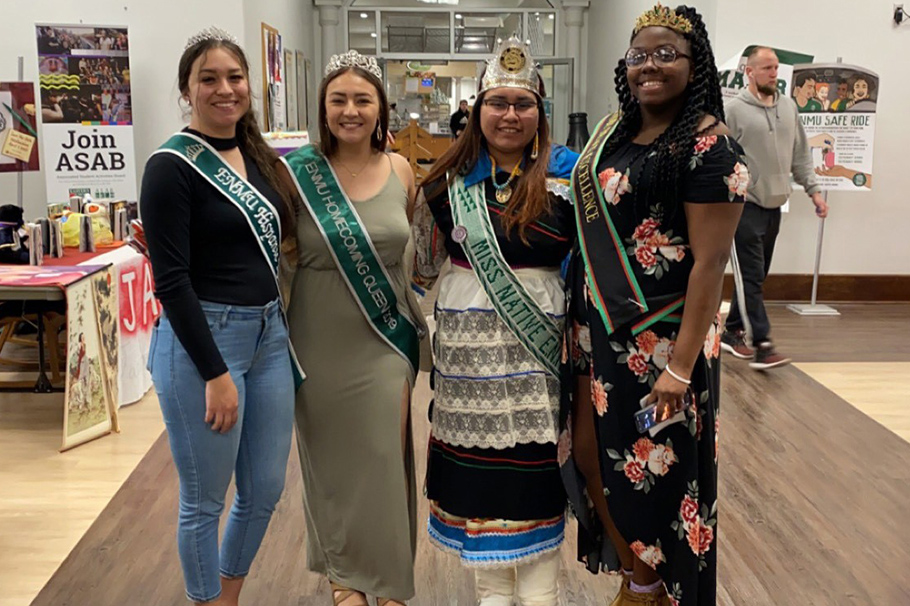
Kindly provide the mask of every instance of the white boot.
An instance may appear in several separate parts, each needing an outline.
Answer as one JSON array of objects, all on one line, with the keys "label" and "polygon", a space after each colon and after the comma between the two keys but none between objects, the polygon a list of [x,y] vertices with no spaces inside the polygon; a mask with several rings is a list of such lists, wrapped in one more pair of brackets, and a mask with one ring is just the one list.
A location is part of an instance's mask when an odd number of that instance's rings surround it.
[{"label": "white boot", "polygon": [[560,569],[560,550],[554,550],[529,563],[517,567],[517,593],[521,606],[556,606],[558,601],[558,577]]},{"label": "white boot", "polygon": [[511,606],[516,584],[516,570],[513,566],[504,568],[481,568],[475,569],[475,584],[478,606]]}]

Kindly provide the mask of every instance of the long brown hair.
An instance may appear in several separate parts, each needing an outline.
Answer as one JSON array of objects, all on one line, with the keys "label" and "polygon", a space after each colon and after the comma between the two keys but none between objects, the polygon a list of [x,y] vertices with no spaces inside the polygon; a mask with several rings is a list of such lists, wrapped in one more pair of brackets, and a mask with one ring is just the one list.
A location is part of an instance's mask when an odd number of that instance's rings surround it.
[{"label": "long brown hair", "polygon": [[[522,173],[518,178],[515,192],[506,206],[501,222],[508,234],[517,228],[520,239],[527,244],[525,229],[535,221],[549,214],[550,205],[546,184],[547,171],[550,152],[549,125],[540,98],[537,97],[539,118],[537,131],[538,143],[538,158],[532,159],[533,140],[524,148],[524,167]],[[452,172],[449,184],[456,174],[465,175],[471,171],[479,159],[481,148],[487,144],[480,125],[480,115],[483,99],[488,91],[484,91],[478,95],[465,130],[454,143],[433,166],[422,184],[428,184],[445,177],[447,172]]]},{"label": "long brown hair", "polygon": [[326,113],[326,103],[327,87],[333,80],[346,73],[352,72],[368,81],[376,90],[379,101],[379,111],[378,120],[382,138],[377,138],[374,130],[370,138],[371,148],[378,151],[384,151],[388,134],[389,122],[389,102],[381,81],[373,74],[362,68],[354,66],[340,68],[330,73],[322,80],[318,93],[318,117],[320,138],[319,143],[319,149],[327,158],[337,151],[338,144],[337,139],[328,128]]},{"label": "long brown hair", "polygon": [[[292,236],[295,218],[294,203],[297,194],[293,189],[286,171],[281,164],[277,153],[263,139],[252,103],[236,125],[236,136],[241,152],[252,159],[265,180],[279,195],[283,203],[278,209],[281,222],[282,234],[286,237]],[[244,76],[249,84],[249,65],[243,50],[236,44],[227,40],[210,39],[199,42],[187,48],[182,55],[178,67],[178,88],[181,94],[185,96],[189,94],[189,81],[194,63],[211,49],[222,47],[232,54],[240,64]]]}]

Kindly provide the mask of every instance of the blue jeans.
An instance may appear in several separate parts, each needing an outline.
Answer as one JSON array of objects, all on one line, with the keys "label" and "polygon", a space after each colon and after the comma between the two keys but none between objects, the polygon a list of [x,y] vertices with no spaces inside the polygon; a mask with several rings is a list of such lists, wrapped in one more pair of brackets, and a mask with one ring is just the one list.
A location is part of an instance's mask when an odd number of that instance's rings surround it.
[{"label": "blue jeans", "polygon": [[[164,315],[153,333],[149,355],[149,367],[159,399],[180,484],[178,544],[188,598],[199,603],[216,599],[222,593],[219,574],[230,579],[247,576],[283,489],[294,421],[294,390],[288,348],[288,332],[277,300],[263,307],[244,307],[205,302],[201,304],[217,345],[238,391],[238,422],[225,435],[212,430],[205,420],[205,383]],[[229,483],[236,473],[236,494],[225,529],[219,556],[218,525]]]}]

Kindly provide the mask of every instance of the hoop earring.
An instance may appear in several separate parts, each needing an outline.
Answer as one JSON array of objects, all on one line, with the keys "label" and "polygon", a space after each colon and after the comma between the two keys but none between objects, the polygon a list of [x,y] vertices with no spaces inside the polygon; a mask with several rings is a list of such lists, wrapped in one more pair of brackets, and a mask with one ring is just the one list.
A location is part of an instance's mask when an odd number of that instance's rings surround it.
[{"label": "hoop earring", "polygon": [[382,136],[381,123],[377,121],[376,137],[377,141],[381,142],[382,140]]},{"label": "hoop earring", "polygon": [[539,153],[539,133],[535,133],[534,144],[530,156],[530,160],[537,160]]}]

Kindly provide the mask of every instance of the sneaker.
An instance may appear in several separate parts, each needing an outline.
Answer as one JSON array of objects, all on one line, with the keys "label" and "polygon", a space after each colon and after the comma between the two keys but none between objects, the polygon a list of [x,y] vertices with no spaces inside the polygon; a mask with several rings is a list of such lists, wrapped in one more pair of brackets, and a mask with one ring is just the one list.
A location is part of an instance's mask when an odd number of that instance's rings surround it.
[{"label": "sneaker", "polygon": [[767,341],[759,344],[757,348],[754,361],[749,363],[750,368],[757,370],[766,370],[783,366],[790,363],[791,359],[780,354],[775,350],[774,346],[771,342]]},{"label": "sneaker", "polygon": [[724,331],[721,337],[721,349],[739,359],[750,360],[754,358],[754,350],[747,345],[745,339],[745,331],[741,329],[734,331]]}]

